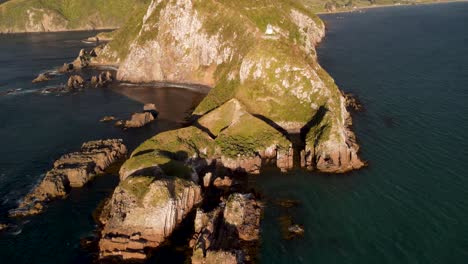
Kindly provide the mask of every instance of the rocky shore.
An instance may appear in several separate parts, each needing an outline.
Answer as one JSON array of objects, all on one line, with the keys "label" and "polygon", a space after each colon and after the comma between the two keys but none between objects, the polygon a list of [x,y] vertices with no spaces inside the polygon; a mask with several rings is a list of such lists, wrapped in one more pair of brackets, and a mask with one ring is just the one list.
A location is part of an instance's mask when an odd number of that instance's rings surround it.
[{"label": "rocky shore", "polygon": [[15,217],[31,215],[37,214],[43,211],[46,204],[53,199],[66,196],[70,189],[82,187],[96,175],[104,173],[107,168],[114,163],[125,158],[127,151],[121,140],[111,139],[107,140],[90,141],[83,144],[80,151],[64,155],[54,162],[54,168],[47,172],[43,179],[20,203],[17,209],[10,211],[10,216]]}]

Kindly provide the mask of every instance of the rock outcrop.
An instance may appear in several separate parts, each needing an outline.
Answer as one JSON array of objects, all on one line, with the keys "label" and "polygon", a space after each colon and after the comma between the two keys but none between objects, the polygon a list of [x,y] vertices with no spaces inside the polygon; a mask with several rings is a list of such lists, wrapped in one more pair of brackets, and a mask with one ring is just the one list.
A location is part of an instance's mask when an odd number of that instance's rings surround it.
[{"label": "rock outcrop", "polygon": [[167,175],[170,171],[164,172],[164,168],[161,168],[160,176],[140,176],[130,177],[122,181],[114,192],[110,202],[110,208],[99,245],[101,258],[111,257],[125,259],[146,259],[145,249],[158,247],[172,232],[183,219],[201,200],[201,190],[198,185],[187,179]]},{"label": "rock outcrop", "polygon": [[106,140],[91,141],[84,143],[81,148],[81,151],[64,155],[55,161],[53,169],[47,172],[43,179],[20,203],[17,209],[10,211],[10,216],[23,216],[41,213],[45,204],[54,198],[63,197],[67,194],[70,188],[81,187],[98,174],[102,174],[113,163],[124,158],[127,152],[125,145],[123,145],[122,140],[110,139]]},{"label": "rock outcrop", "polygon": [[109,71],[104,71],[106,72],[102,72],[98,75],[91,78],[91,86],[92,86],[96,88],[100,88],[108,86],[111,82],[112,84],[113,78],[112,73]]},{"label": "rock outcrop", "polygon": [[36,83],[43,82],[47,81],[51,79],[50,75],[46,73],[42,73],[38,75],[32,82],[32,83]]},{"label": "rock outcrop", "polygon": [[70,76],[67,82],[67,84],[66,86],[69,90],[80,89],[85,87],[85,81],[82,76],[77,75],[73,75],[71,76]]},{"label": "rock outcrop", "polygon": [[254,252],[259,243],[260,221],[262,210],[262,204],[256,200],[252,194],[243,194],[235,193],[230,195],[226,203],[221,205],[210,212],[203,212],[200,208],[197,212],[195,223],[195,233],[191,243],[193,249],[192,264],[240,263],[251,262],[255,259]]},{"label": "rock outcrop", "polygon": [[149,103],[144,105],[143,110],[144,112],[148,112],[152,114],[155,118],[157,117],[159,113],[157,108],[155,104]]},{"label": "rock outcrop", "polygon": [[[121,177],[125,178],[135,173],[148,171],[169,159],[191,164],[194,168],[215,162],[233,171],[245,172],[254,174],[259,172],[262,164],[272,163],[291,153],[292,145],[284,135],[263,121],[249,114],[236,99],[233,99],[199,119],[195,125],[181,129],[162,133],[146,141],[134,151],[130,158],[122,167],[120,173]],[[280,169],[287,170],[292,167],[292,163],[288,163]],[[276,161],[277,165],[282,163]]]},{"label": "rock outcrop", "polygon": [[155,120],[154,115],[148,112],[144,112],[142,113],[136,113],[132,114],[130,120],[126,120],[123,124],[124,128],[137,128],[142,127],[150,123]]},{"label": "rock outcrop", "polygon": [[[91,62],[120,64],[116,79],[135,82],[162,81],[208,85],[214,87],[194,111],[194,116],[200,117],[194,125],[214,139],[220,148],[219,156],[226,167],[242,170],[251,173],[258,173],[265,161],[275,162],[284,172],[293,167],[293,160],[301,161],[303,167],[326,172],[342,172],[362,167],[364,163],[357,157],[358,149],[354,135],[350,129],[351,120],[346,108],[346,100],[334,81],[318,63],[315,48],[325,34],[325,27],[320,19],[298,3],[283,1],[250,2],[246,4],[226,1],[205,1],[201,4],[193,0],[183,0],[169,1],[153,0],[146,12],[125,25],[129,30],[116,32],[113,41],[96,51],[98,57]],[[295,158],[291,143],[281,147],[262,140],[260,134],[254,134],[261,139],[249,146],[245,144],[240,149],[236,145],[243,135],[236,130],[237,137],[224,136],[230,129],[222,125],[232,123],[232,115],[217,116],[216,120],[203,123],[213,112],[222,111],[233,100],[243,107],[235,108],[251,117],[235,123],[245,131],[249,130],[249,120],[260,120],[283,136],[288,141],[289,136],[301,134],[306,140],[302,158]],[[217,124],[213,131],[205,124],[211,122]],[[215,134],[216,130],[224,130],[220,135]]]}]

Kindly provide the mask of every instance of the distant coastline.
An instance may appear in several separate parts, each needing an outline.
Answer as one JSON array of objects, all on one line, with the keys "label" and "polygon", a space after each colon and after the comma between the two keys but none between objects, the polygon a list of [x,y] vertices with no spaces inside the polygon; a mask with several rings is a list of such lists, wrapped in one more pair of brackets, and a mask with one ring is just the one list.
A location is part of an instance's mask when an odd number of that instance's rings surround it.
[{"label": "distant coastline", "polygon": [[386,4],[378,5],[380,4],[365,6],[355,6],[350,8],[338,9],[334,11],[326,11],[316,12],[317,15],[332,14],[342,13],[357,12],[368,9],[381,8],[391,7],[408,6],[427,5],[438,4],[457,3],[468,2],[468,0],[450,0],[432,1],[428,0],[430,1],[415,3],[402,3],[390,4]]}]

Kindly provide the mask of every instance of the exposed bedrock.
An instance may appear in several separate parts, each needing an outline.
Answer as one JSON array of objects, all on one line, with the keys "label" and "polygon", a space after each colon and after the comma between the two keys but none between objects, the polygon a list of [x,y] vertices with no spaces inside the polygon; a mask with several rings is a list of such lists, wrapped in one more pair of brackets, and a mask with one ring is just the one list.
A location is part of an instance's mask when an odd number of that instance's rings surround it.
[{"label": "exposed bedrock", "polygon": [[260,238],[260,222],[262,211],[262,204],[256,200],[252,194],[245,194],[235,193],[230,195],[226,202],[221,204],[210,212],[204,212],[200,209],[197,210],[195,222],[195,233],[191,242],[193,249],[192,264],[211,264],[224,263],[229,264],[251,262],[255,259],[255,254]]},{"label": "exposed bedrock", "polygon": [[10,211],[10,216],[23,216],[37,214],[43,211],[44,205],[52,199],[65,196],[71,188],[80,187],[84,185],[95,176],[103,173],[111,165],[115,162],[124,158],[127,152],[125,145],[118,139],[111,139],[107,140],[90,141],[83,144],[80,151],[64,155],[54,162],[54,168],[47,172],[45,176],[42,180],[20,203],[17,209]]},{"label": "exposed bedrock", "polygon": [[183,219],[201,200],[201,188],[189,179],[182,178],[175,176],[168,176],[161,170],[160,176],[133,176],[123,180],[115,190],[110,202],[107,217],[104,221],[105,225],[102,231],[102,237],[99,243],[100,258],[111,257],[125,259],[146,259],[145,249],[158,247],[173,231]]},{"label": "exposed bedrock", "polygon": [[[182,83],[204,84],[213,88],[193,112],[200,122],[193,125],[210,135],[219,151],[215,157],[227,167],[244,170],[250,173],[258,173],[262,164],[269,160],[285,171],[292,167],[295,153],[291,142],[286,147],[272,144],[253,129],[245,122],[234,122],[239,129],[233,132],[232,126],[224,127],[225,123],[231,124],[236,119],[229,115],[218,117],[214,131],[201,122],[213,112],[217,111],[233,100],[242,106],[237,108],[252,119],[257,118],[286,138],[304,133],[300,148],[305,148],[302,160],[304,166],[315,170],[329,172],[341,172],[361,167],[354,135],[349,128],[351,122],[346,106],[346,100],[334,81],[318,63],[315,48],[325,34],[325,26],[321,20],[298,3],[293,4],[289,1],[248,2],[248,7],[241,3],[229,1],[216,1],[178,0],[170,1],[152,0],[146,13],[134,19],[122,30],[116,32],[113,41],[95,50],[97,57],[91,59],[91,63],[120,64],[116,79],[134,82],[145,82],[160,81]],[[237,140],[244,139],[244,133],[261,137],[258,141],[248,145]],[[324,108],[327,113],[324,118],[316,119]],[[236,136],[227,135],[235,132]]]}]

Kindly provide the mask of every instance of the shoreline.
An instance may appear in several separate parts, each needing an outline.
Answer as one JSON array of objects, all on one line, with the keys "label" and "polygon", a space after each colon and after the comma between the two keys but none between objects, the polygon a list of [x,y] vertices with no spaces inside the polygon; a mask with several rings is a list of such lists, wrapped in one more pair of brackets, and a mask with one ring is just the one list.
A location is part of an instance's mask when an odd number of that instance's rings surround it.
[{"label": "shoreline", "polygon": [[468,2],[468,0],[446,0],[448,1],[443,1],[423,2],[419,3],[403,4],[389,4],[379,5],[361,6],[357,6],[353,9],[330,11],[329,12],[325,11],[314,13],[317,15],[337,14],[344,13],[349,13],[363,11],[369,9],[384,8],[401,7],[414,6],[433,5],[440,4],[459,3]]},{"label": "shoreline", "polygon": [[99,27],[101,28],[86,29],[80,28],[82,29],[69,29],[65,30],[49,31],[14,31],[10,32],[0,31],[0,36],[6,35],[10,35],[15,34],[13,35],[28,34],[34,34],[53,33],[61,33],[80,32],[84,32],[103,31],[108,31],[110,32],[119,29],[119,27]]}]

